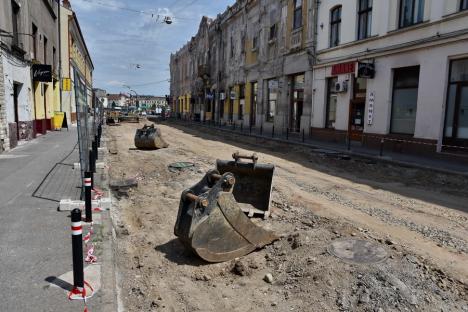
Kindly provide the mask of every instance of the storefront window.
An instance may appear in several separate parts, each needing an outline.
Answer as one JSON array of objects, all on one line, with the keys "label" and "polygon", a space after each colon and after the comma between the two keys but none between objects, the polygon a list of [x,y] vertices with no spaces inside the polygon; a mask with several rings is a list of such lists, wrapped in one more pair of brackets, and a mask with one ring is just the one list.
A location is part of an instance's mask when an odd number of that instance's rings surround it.
[{"label": "storefront window", "polygon": [[392,107],[391,130],[392,133],[407,134],[414,134],[417,108],[419,80],[419,74],[420,70],[419,65],[415,67],[400,68],[394,70],[394,76],[393,99]]},{"label": "storefront window", "polygon": [[290,113],[290,129],[293,131],[300,131],[300,126],[301,118],[303,111],[304,91],[305,75],[303,74],[293,76],[292,81],[293,85],[292,90],[293,95],[291,108]]},{"label": "storefront window", "polygon": [[274,121],[274,117],[276,113],[276,105],[278,98],[278,80],[276,79],[272,79],[268,80],[268,100],[267,115],[266,117],[268,122],[272,122]]},{"label": "storefront window", "polygon": [[455,60],[451,62],[450,75],[450,82],[448,92],[446,112],[445,131],[445,138],[459,139],[468,140],[468,59],[463,59],[461,60]]},{"label": "storefront window", "polygon": [[333,77],[328,79],[328,88],[327,92],[328,96],[326,114],[326,120],[325,127],[327,128],[334,129],[335,127],[336,117],[337,99],[337,95],[336,91],[335,86],[338,81],[337,77]]}]

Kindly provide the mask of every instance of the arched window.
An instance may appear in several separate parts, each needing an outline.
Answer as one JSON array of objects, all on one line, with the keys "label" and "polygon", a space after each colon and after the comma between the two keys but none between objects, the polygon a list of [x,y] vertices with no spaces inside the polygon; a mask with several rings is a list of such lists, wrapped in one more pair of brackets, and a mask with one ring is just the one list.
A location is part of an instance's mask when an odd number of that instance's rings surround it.
[{"label": "arched window", "polygon": [[399,27],[401,28],[413,25],[422,22],[424,17],[424,12],[425,0],[400,0],[400,10]]},{"label": "arched window", "polygon": [[336,6],[338,7],[334,7],[331,11],[330,18],[330,47],[334,47],[339,45],[340,44],[341,24],[341,13],[342,7],[340,6]]}]

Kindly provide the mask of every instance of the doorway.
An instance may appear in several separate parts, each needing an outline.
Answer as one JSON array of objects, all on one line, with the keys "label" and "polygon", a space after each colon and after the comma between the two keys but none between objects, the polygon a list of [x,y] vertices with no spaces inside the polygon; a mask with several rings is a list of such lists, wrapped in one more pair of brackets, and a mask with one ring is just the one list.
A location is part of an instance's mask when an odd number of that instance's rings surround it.
[{"label": "doorway", "polygon": [[353,141],[362,141],[362,138],[364,130],[364,125],[365,107],[367,91],[367,79],[363,78],[355,78],[353,85],[353,97],[350,102],[349,115],[348,131],[349,135],[349,139]]},{"label": "doorway", "polygon": [[463,59],[461,60],[455,60],[451,62],[450,77],[447,100],[445,127],[445,137],[444,144],[454,146],[468,147],[468,59]]},{"label": "doorway", "polygon": [[292,132],[300,132],[301,126],[301,119],[303,111],[304,93],[304,87],[305,77],[304,73],[299,75],[292,76],[292,96],[291,101],[289,127]]},{"label": "doorway", "polygon": [[255,127],[256,123],[257,102],[258,83],[256,82],[252,82],[251,85],[250,105],[250,125],[251,127]]},{"label": "doorway", "polygon": [[16,124],[16,136],[17,140],[20,140],[20,134],[19,115],[19,100],[18,102],[19,93],[21,86],[20,84],[14,83],[13,86],[13,90],[14,110],[14,120]]}]

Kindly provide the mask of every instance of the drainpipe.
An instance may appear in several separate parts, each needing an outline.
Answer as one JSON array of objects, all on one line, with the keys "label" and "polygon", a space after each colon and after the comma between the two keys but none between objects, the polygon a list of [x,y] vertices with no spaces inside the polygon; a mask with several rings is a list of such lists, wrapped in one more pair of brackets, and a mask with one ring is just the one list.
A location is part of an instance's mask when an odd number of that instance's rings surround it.
[{"label": "drainpipe", "polygon": [[62,65],[61,36],[61,9],[60,0],[57,0],[58,14],[58,41],[59,61],[59,95],[60,107],[60,111],[63,112],[62,97]]}]

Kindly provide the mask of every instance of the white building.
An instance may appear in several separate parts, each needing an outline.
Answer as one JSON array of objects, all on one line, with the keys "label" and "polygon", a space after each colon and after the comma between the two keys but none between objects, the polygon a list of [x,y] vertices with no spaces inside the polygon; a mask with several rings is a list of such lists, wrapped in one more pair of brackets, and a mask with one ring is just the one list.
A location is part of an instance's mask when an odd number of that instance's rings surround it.
[{"label": "white building", "polygon": [[363,145],[374,146],[385,140],[385,147],[400,151],[439,152],[451,149],[459,151],[468,146],[468,0],[321,0],[318,10],[317,59],[314,69],[312,112],[312,135],[317,138],[344,142],[349,133],[351,140],[360,141]]}]

